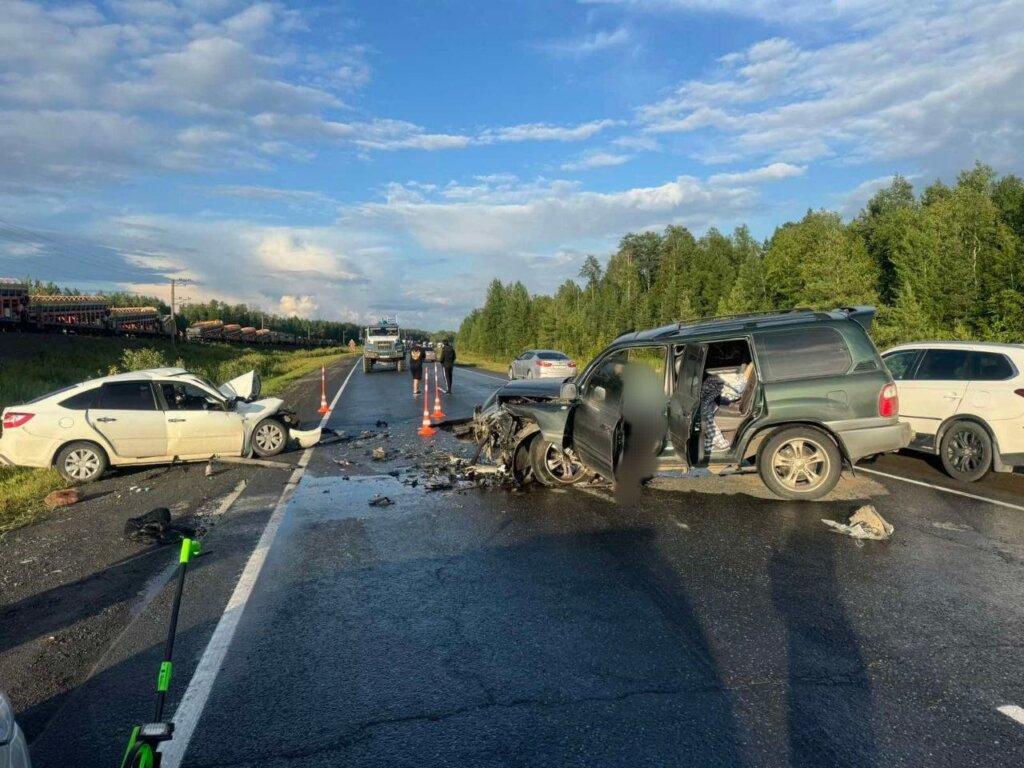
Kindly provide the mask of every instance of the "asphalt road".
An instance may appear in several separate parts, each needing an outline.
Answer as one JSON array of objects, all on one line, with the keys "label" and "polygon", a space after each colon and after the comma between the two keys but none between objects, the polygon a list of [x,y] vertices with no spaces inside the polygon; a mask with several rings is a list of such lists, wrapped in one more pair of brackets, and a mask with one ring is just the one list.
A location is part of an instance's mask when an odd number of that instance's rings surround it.
[{"label": "asphalt road", "polygon": [[[603,490],[479,489],[428,492],[418,465],[469,449],[443,432],[428,441],[416,435],[423,403],[412,399],[408,374],[355,371],[328,422],[358,440],[315,449],[294,493],[275,515],[283,481],[278,472],[259,472],[212,532],[187,588],[170,702],[175,708],[201,660],[253,550],[267,559],[244,604],[226,611],[238,626],[212,681],[182,762],[185,766],[782,766],[1017,766],[1024,760],[1024,727],[996,708],[1024,702],[1020,665],[1024,611],[1024,512],[873,474],[845,477],[828,501],[810,504],[778,501],[754,477],[657,479],[633,508],[618,507]],[[36,767],[116,765],[131,722],[148,717],[170,590],[152,595],[35,739],[32,749]],[[820,518],[840,519],[869,500],[897,527],[891,541],[862,543],[830,532]],[[443,400],[448,417],[466,416],[498,383],[498,376],[456,369],[455,396]],[[882,458],[868,469],[946,485],[926,460],[899,456]],[[1023,477],[1002,475],[967,488],[968,492],[1024,506]],[[256,545],[269,520],[276,534],[268,549]],[[329,383],[333,393],[347,369],[335,369]],[[394,500],[390,507],[369,506],[379,494]],[[386,447],[388,460],[373,461],[374,447]]]},{"label": "asphalt road", "polygon": [[[1018,766],[1024,759],[1024,726],[996,709],[1024,702],[1020,663],[1024,612],[1024,512],[874,475],[845,478],[829,501],[807,504],[773,500],[754,477],[657,480],[634,508],[617,506],[600,490],[506,492],[495,488],[432,493],[400,482],[425,448],[414,433],[423,407],[410,396],[408,375],[355,372],[329,423],[354,435],[387,420],[389,437],[317,449],[290,502],[188,745],[186,766],[732,766]],[[892,541],[860,543],[827,530],[820,518],[838,519],[869,500],[897,527]],[[456,395],[443,403],[450,416],[467,415],[496,383],[482,374],[456,371]],[[211,619],[191,615],[186,620],[186,670],[209,635]],[[1021,501],[1021,478],[1012,476],[968,489],[984,495],[991,485]],[[913,461],[919,475],[931,470],[917,458],[886,459],[884,472]],[[374,463],[367,454],[377,445],[388,447],[391,459]],[[381,493],[395,502],[381,509],[368,503]],[[459,450],[443,433],[431,445]]]}]

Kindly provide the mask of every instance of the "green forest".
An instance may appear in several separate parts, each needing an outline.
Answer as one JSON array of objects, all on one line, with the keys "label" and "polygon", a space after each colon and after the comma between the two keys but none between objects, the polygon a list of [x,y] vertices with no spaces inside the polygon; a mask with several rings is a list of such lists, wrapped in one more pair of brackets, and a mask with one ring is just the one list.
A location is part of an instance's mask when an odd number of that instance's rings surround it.
[{"label": "green forest", "polygon": [[699,238],[682,226],[669,226],[662,232],[627,233],[604,265],[593,255],[585,257],[576,280],[566,280],[553,295],[530,295],[523,283],[490,282],[484,306],[465,317],[456,338],[461,349],[503,362],[529,348],[554,348],[587,360],[624,331],[713,316],[799,307],[825,309],[854,305],[874,305],[880,310],[871,334],[880,348],[902,341],[928,339],[1024,342],[1024,181],[1013,175],[998,176],[992,168],[979,164],[959,175],[953,187],[937,180],[920,193],[901,175],[875,194],[855,218],[847,223],[835,212],[811,209],[800,221],[783,223],[762,243],[742,225],[728,235],[713,228]]}]

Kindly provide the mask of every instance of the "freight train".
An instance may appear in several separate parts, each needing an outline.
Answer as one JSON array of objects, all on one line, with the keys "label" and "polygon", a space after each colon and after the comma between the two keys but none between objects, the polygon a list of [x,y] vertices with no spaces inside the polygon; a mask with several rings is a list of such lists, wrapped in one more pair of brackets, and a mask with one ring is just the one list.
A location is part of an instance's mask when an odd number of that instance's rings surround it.
[{"label": "freight train", "polygon": [[[89,335],[113,335],[167,337],[173,332],[172,318],[168,315],[161,315],[155,307],[111,307],[102,296],[46,295],[30,293],[29,285],[11,278],[0,278],[0,332],[15,330],[71,333]],[[326,339],[298,337],[292,334],[225,323],[219,320],[195,322],[186,330],[185,339],[198,342],[214,341],[245,344],[307,346],[328,346],[334,342]]]}]

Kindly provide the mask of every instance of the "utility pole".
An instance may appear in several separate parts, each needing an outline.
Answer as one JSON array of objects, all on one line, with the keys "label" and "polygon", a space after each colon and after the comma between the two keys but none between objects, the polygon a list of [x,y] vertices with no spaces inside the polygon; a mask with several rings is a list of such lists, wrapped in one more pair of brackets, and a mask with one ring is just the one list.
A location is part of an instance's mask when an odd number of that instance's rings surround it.
[{"label": "utility pole", "polygon": [[176,310],[175,289],[177,284],[187,285],[195,282],[188,279],[182,279],[170,278],[171,290],[170,312],[171,322],[170,332],[172,344],[172,348],[177,355],[176,338],[177,334],[176,317]]}]

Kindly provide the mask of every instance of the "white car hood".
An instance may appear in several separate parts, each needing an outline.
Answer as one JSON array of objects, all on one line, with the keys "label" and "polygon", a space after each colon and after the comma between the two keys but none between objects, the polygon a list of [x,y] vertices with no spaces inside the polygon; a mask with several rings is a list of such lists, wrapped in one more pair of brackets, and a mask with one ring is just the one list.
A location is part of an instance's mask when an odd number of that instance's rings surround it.
[{"label": "white car hood", "polygon": [[243,415],[257,420],[277,413],[283,404],[283,400],[276,398],[265,398],[254,402],[248,402],[238,401],[235,406],[236,412]]},{"label": "white car hood", "polygon": [[261,389],[261,382],[259,374],[256,370],[252,370],[227,382],[219,386],[218,389],[222,394],[229,398],[236,398],[248,402],[254,401],[259,397]]}]

